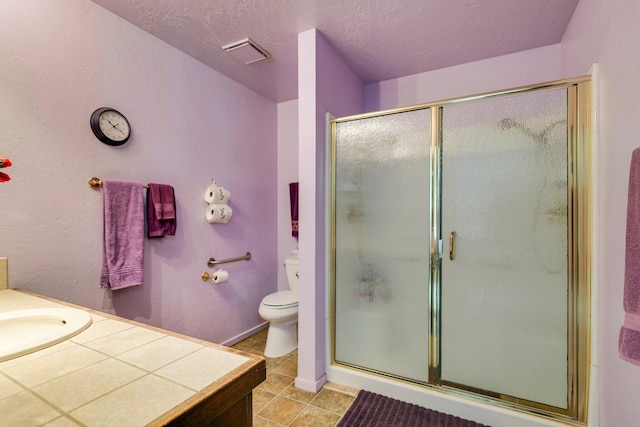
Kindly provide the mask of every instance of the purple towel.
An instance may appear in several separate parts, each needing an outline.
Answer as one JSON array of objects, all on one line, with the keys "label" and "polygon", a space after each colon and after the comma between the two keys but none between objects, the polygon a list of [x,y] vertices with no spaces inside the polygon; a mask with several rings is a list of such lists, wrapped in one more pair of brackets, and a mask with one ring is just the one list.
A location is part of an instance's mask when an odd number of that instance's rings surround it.
[{"label": "purple towel", "polygon": [[619,352],[620,358],[636,365],[640,365],[640,148],[636,148],[632,154],[629,182],[627,213],[624,291],[623,302],[625,313],[625,319],[619,335]]},{"label": "purple towel", "polygon": [[119,289],[142,284],[143,280],[144,219],[143,185],[139,183],[116,181],[103,181],[103,201],[104,205],[103,246],[103,263],[100,284],[101,288]]},{"label": "purple towel", "polygon": [[148,238],[161,238],[167,235],[175,235],[176,229],[176,214],[174,190],[172,186],[161,184],[150,183],[147,193],[147,212]]},{"label": "purple towel", "polygon": [[299,233],[298,210],[298,192],[299,182],[292,182],[294,183],[289,183],[290,201],[291,220],[292,228],[292,236],[298,239]]}]

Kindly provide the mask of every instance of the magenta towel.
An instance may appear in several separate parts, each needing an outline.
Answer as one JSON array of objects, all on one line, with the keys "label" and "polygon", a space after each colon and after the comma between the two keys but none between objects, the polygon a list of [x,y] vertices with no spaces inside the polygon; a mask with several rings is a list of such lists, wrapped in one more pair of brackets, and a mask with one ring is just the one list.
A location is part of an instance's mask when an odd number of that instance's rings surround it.
[{"label": "magenta towel", "polygon": [[130,286],[141,285],[143,281],[144,218],[143,186],[139,183],[116,181],[103,181],[103,262],[100,283],[101,288],[121,289]]},{"label": "magenta towel", "polygon": [[299,233],[298,212],[298,189],[299,185],[297,181],[292,183],[289,183],[290,201],[291,220],[292,228],[292,237],[298,238]]},{"label": "magenta towel", "polygon": [[621,359],[640,366],[640,148],[633,150],[630,168],[627,213],[625,267],[623,305],[625,313],[625,319],[619,334],[619,355]]},{"label": "magenta towel", "polygon": [[161,238],[167,235],[175,235],[177,222],[174,190],[172,186],[161,184],[149,183],[149,188],[147,192],[147,234],[149,238]]}]

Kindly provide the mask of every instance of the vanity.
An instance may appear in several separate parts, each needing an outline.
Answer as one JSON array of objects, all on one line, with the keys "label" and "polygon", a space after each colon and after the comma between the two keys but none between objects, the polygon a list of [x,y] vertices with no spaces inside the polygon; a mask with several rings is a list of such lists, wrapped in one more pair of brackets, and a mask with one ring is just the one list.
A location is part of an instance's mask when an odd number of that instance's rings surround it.
[{"label": "vanity", "polygon": [[252,390],[266,378],[266,363],[262,357],[182,335],[126,319],[18,290],[0,290],[0,313],[14,310],[71,307],[88,312],[92,319],[90,326],[67,340],[23,356],[0,362],[0,412],[3,425],[90,426],[252,426]]}]

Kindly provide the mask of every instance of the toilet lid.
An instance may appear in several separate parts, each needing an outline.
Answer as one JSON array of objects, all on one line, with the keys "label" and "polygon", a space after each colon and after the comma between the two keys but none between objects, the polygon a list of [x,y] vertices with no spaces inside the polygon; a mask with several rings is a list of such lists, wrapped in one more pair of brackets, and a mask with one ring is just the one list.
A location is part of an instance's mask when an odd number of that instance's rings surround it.
[{"label": "toilet lid", "polygon": [[287,291],[282,291],[271,294],[266,296],[262,301],[265,306],[281,308],[286,308],[293,307],[298,305],[298,293],[294,291],[289,290]]}]

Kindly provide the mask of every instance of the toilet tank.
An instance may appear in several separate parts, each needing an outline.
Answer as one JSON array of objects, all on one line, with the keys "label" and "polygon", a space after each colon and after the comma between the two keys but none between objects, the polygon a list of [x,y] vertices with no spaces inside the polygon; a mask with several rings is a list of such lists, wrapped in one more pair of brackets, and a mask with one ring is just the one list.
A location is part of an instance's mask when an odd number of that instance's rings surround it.
[{"label": "toilet tank", "polygon": [[285,259],[285,266],[287,277],[288,283],[291,290],[295,291],[299,291],[299,259],[296,252],[296,254],[290,256]]}]

